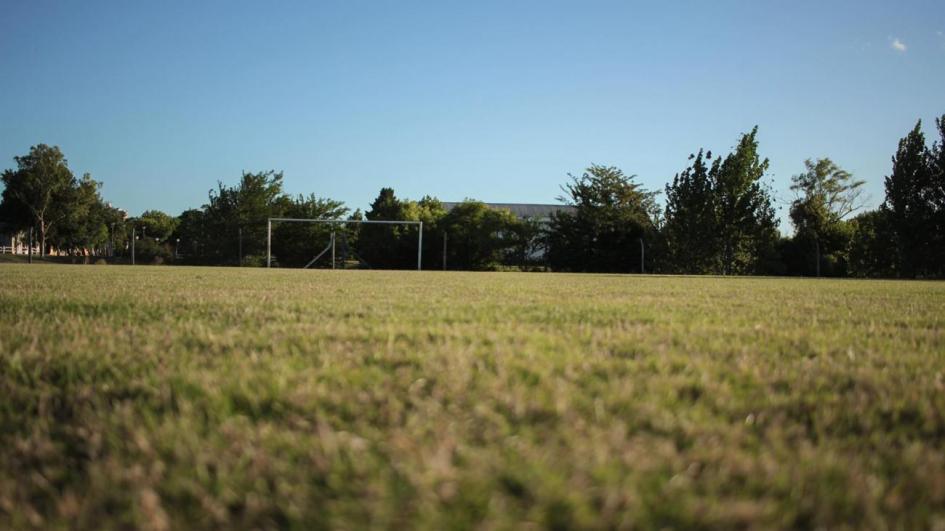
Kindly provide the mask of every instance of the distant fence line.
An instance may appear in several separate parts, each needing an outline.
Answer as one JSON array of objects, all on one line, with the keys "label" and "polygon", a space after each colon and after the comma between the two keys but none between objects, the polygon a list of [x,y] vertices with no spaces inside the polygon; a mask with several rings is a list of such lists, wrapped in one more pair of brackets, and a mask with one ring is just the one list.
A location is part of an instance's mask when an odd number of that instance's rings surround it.
[{"label": "distant fence line", "polygon": [[[24,255],[29,254],[29,247],[22,245],[18,245],[14,246],[0,246],[0,254],[12,254],[16,255],[20,254]],[[38,255],[40,251],[39,246],[34,246],[32,253]]]}]

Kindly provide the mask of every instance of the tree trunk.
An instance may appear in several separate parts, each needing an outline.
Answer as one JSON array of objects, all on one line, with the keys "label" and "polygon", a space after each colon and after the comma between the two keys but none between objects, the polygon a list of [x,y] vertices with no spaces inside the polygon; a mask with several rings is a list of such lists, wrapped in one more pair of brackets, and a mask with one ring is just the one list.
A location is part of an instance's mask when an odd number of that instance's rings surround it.
[{"label": "tree trunk", "polygon": [[47,228],[44,220],[42,218],[39,220],[40,224],[40,241],[41,245],[40,250],[40,256],[43,257],[45,256],[46,240],[46,230]]}]

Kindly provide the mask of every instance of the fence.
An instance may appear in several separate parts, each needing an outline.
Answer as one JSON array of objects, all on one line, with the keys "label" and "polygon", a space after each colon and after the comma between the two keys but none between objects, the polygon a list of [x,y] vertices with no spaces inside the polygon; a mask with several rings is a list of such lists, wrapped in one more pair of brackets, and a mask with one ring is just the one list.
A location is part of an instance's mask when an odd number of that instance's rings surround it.
[{"label": "fence", "polygon": [[[28,246],[22,245],[18,245],[16,246],[0,246],[0,254],[4,254],[25,255],[29,254],[29,250]],[[39,255],[39,246],[33,246],[33,255]]]}]

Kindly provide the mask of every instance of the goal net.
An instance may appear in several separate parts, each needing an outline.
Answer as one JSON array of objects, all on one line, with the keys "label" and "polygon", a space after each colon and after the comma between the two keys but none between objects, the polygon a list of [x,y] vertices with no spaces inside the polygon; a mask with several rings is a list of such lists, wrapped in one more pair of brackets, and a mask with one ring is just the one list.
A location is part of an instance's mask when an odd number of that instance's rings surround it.
[{"label": "goal net", "polygon": [[356,226],[368,224],[385,225],[418,225],[417,254],[417,270],[422,270],[423,221],[365,220],[310,219],[298,218],[269,218],[267,224],[267,267],[272,267],[273,259],[272,251],[273,225],[280,223],[299,223],[321,225],[329,229],[329,236],[326,247],[319,246],[318,251],[304,267],[309,268],[322,261],[322,263],[330,258],[332,270],[336,266],[339,249],[346,255],[351,251],[347,243],[347,232],[342,230],[352,225]]}]

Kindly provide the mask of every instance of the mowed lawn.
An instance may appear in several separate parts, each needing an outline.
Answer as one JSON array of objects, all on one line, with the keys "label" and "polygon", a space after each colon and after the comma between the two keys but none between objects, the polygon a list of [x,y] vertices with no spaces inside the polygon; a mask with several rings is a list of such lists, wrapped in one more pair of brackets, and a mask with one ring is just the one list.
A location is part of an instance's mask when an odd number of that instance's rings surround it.
[{"label": "mowed lawn", "polygon": [[0,267],[0,528],[285,528],[515,528],[788,527],[945,527],[945,283],[922,282],[494,273],[327,271],[162,267],[4,265]]}]

